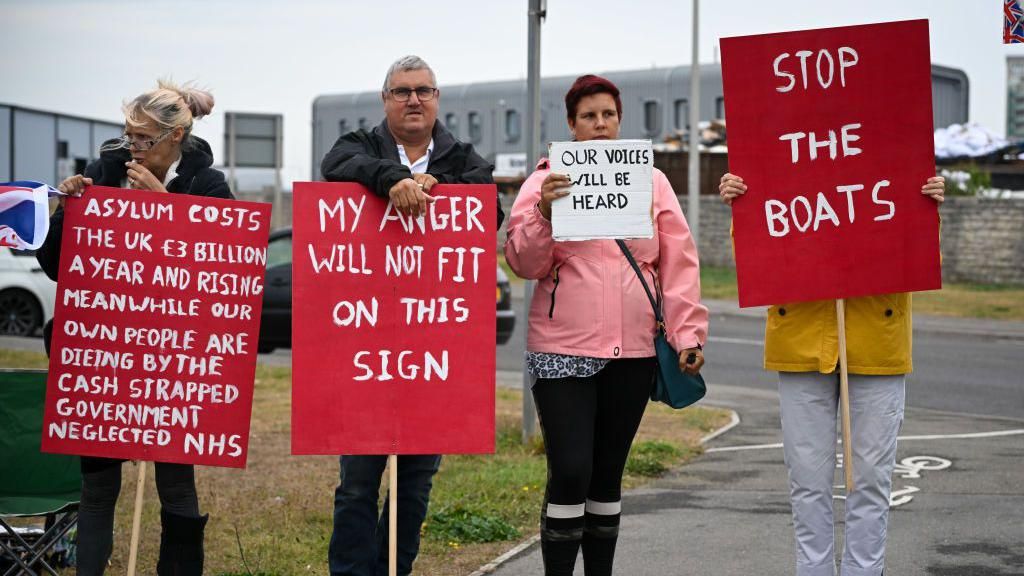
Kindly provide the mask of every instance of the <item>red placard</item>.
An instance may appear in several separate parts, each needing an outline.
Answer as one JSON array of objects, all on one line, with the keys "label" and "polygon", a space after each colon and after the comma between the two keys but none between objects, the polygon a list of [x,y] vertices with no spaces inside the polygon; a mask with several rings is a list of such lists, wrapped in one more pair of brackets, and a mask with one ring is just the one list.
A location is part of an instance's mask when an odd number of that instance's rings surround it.
[{"label": "red placard", "polygon": [[935,175],[928,24],[926,20],[909,21],[721,39],[723,76],[728,127],[730,173],[741,175],[749,190],[732,205],[740,306],[751,306],[941,288],[937,205],[919,192],[928,178]]},{"label": "red placard", "polygon": [[82,198],[69,198],[66,202],[42,442],[42,451],[90,456],[234,467],[245,467],[271,205],[183,195],[89,186]]},{"label": "red placard", "polygon": [[496,326],[495,188],[490,185],[438,185],[430,191],[436,198],[426,217],[414,220],[401,216],[392,205],[356,183],[294,183],[293,282],[293,364],[292,451],[296,454],[388,454],[489,453],[494,449],[495,336]]}]

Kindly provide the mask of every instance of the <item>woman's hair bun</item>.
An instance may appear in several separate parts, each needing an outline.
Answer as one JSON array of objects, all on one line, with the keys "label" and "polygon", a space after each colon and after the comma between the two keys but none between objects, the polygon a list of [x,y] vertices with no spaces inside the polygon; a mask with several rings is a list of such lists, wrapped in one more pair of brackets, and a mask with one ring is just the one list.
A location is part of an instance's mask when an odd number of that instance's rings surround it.
[{"label": "woman's hair bun", "polygon": [[158,80],[159,87],[177,92],[183,99],[192,114],[193,118],[197,119],[209,115],[213,109],[215,101],[213,95],[208,91],[196,87],[191,82],[178,86],[168,80]]}]

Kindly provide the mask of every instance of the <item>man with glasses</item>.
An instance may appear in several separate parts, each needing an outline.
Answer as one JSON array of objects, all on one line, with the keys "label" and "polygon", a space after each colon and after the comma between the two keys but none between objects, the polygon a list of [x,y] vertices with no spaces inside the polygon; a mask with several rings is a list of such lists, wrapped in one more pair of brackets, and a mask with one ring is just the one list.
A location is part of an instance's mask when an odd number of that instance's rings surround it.
[{"label": "man with glasses", "polygon": [[[385,120],[370,131],[358,130],[341,136],[323,160],[321,166],[324,180],[361,183],[379,196],[389,198],[402,214],[415,216],[424,215],[433,199],[428,193],[435,184],[491,184],[493,167],[475,152],[472,145],[458,141],[437,119],[440,94],[433,70],[418,56],[406,56],[396,61],[388,70],[382,92]],[[329,568],[332,576],[380,576],[388,573],[388,502],[378,516],[378,495],[387,456],[340,456],[341,480],[335,492],[334,530],[329,546]],[[398,519],[397,568],[400,575],[410,575],[419,547],[420,529],[426,516],[432,479],[440,464],[441,455],[399,455],[398,460]],[[499,203],[497,209],[499,228],[504,217]]]},{"label": "man with glasses", "polygon": [[[425,213],[427,204],[433,201],[428,192],[435,183],[454,183],[467,184],[492,183],[492,166],[475,152],[471,144],[458,141],[437,119],[440,96],[433,70],[418,56],[406,56],[395,62],[388,70],[382,92],[385,120],[370,131],[359,130],[342,135],[323,159],[321,168],[326,181],[359,182],[380,196],[391,198],[396,208],[403,214],[417,216]],[[505,216],[498,204],[499,225]]]}]

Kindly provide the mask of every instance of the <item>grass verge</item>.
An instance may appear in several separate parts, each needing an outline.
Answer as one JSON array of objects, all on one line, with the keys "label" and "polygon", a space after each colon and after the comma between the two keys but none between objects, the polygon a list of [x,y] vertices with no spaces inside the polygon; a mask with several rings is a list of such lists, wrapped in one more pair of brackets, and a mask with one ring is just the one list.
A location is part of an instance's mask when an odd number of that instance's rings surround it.
[{"label": "grass verge", "polygon": [[[327,574],[326,551],[332,528],[332,503],[338,472],[337,457],[290,456],[290,408],[291,374],[289,369],[260,366],[257,370],[247,469],[196,467],[201,510],[211,516],[206,532],[206,573],[214,576]],[[496,396],[496,455],[446,456],[435,480],[416,573],[423,575],[468,574],[537,531],[546,473],[542,443],[523,445],[520,441],[521,392],[498,388]],[[697,408],[675,411],[663,405],[649,405],[627,466],[626,487],[636,486],[700,453],[699,437],[729,421],[725,411]],[[122,490],[115,522],[115,544],[109,574],[125,571],[137,467],[124,464]],[[159,505],[151,467],[147,473],[139,565],[142,573],[153,573],[159,542]],[[46,368],[46,356],[33,352],[0,350],[0,365],[7,367]]]},{"label": "grass verge", "polygon": [[915,293],[913,297],[914,313],[959,317],[964,317],[1006,320],[1024,320],[1024,287],[1007,285],[987,285],[968,283],[944,283],[943,289],[935,291]]},{"label": "grass verge", "polygon": [[[993,284],[989,285],[972,283],[945,283],[941,290],[915,293],[913,297],[913,312],[922,314],[944,316],[978,318],[1002,320],[1024,320],[1024,287],[1018,286]],[[702,297],[712,299],[737,299],[737,293],[735,269],[722,267],[701,266]]]}]

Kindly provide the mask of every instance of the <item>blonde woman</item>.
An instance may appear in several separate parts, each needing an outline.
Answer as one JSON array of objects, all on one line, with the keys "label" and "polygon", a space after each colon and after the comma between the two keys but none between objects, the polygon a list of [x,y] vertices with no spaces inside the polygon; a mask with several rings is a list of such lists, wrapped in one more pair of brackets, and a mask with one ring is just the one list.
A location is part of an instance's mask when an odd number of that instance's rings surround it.
[{"label": "blonde woman", "polygon": [[[144,93],[124,105],[125,131],[122,137],[108,141],[100,149],[100,158],[89,165],[83,174],[66,178],[58,188],[67,195],[80,196],[87,185],[97,185],[222,198],[233,197],[222,173],[212,168],[213,158],[208,143],[192,135],[193,121],[211,112],[214,102],[210,93],[187,86],[180,87],[161,80],[157,89]],[[161,504],[162,533],[156,574],[182,576],[202,575],[204,528],[208,517],[200,515],[192,466],[156,462],[156,482]],[[77,576],[102,575],[112,550],[114,509],[121,487],[121,460],[91,457],[81,457],[82,491],[78,520]],[[64,212],[62,202],[51,218],[49,234],[36,256],[50,279],[57,280]],[[48,352],[52,325],[52,320],[44,334]]]}]

